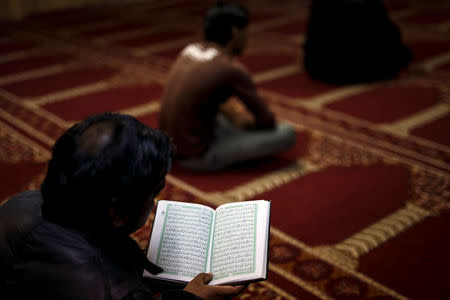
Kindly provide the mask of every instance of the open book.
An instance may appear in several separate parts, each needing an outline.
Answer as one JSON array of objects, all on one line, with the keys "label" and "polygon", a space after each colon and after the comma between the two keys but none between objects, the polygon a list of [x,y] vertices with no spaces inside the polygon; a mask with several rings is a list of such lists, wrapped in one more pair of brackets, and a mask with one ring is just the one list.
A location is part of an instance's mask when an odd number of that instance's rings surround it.
[{"label": "open book", "polygon": [[144,276],[167,281],[183,283],[189,282],[199,273],[203,272],[212,273],[214,277],[210,284],[240,284],[267,279],[268,246],[270,223],[270,202],[263,200],[230,203],[219,206],[216,210],[204,205],[164,200],[159,200],[157,206],[147,255],[150,261],[165,269],[162,273],[155,275],[145,272]]}]

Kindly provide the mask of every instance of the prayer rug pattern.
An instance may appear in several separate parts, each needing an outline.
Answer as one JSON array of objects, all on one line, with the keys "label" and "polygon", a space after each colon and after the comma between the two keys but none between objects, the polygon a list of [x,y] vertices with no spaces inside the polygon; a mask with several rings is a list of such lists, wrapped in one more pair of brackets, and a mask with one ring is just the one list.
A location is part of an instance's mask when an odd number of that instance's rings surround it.
[{"label": "prayer rug pattern", "polygon": [[[297,129],[297,144],[293,149],[267,159],[245,163],[214,174],[197,174],[183,170],[175,165],[167,181],[167,185],[158,198],[207,204],[214,207],[228,202],[255,199],[272,200],[272,223],[270,244],[269,279],[249,286],[239,299],[449,299],[450,292],[446,273],[450,266],[449,214],[450,202],[450,2],[442,0],[426,1],[386,0],[386,5],[392,18],[399,26],[405,41],[414,52],[414,62],[396,78],[389,81],[349,86],[335,86],[314,81],[302,69],[302,49],[310,1],[293,1],[247,0],[241,2],[248,7],[252,16],[249,47],[241,59],[279,120],[292,123]],[[187,43],[201,39],[202,14],[213,2],[208,0],[137,1],[121,5],[98,7],[32,16],[19,23],[4,25],[0,32],[0,204],[14,193],[27,189],[39,189],[54,141],[75,122],[95,113],[113,111],[131,114],[150,126],[157,127],[160,98],[168,71],[177,54]],[[144,227],[133,235],[144,250],[147,246],[152,220],[151,216]]]}]

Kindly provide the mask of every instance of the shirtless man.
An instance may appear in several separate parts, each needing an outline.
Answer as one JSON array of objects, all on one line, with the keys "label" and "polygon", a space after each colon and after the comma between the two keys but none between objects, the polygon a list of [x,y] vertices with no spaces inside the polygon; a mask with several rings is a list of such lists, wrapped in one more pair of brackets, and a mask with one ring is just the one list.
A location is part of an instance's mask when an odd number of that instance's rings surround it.
[{"label": "shirtless man", "polygon": [[[176,148],[175,155],[182,167],[197,171],[214,171],[226,168],[236,163],[268,156],[284,150],[294,145],[296,140],[295,130],[289,124],[277,124],[273,114],[258,93],[255,85],[245,68],[238,64],[234,58],[241,55],[246,45],[249,16],[245,8],[235,4],[219,2],[210,9],[205,16],[204,27],[205,41],[188,45],[181,53],[171,69],[162,99],[160,119],[160,128],[172,138]],[[245,109],[236,110],[233,105],[223,105],[233,96],[237,98]]]}]

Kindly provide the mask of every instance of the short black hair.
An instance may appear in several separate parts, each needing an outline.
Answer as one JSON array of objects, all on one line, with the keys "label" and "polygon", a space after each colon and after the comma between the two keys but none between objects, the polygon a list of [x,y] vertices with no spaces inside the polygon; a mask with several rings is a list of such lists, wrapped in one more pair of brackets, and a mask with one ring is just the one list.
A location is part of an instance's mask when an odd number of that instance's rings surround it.
[{"label": "short black hair", "polygon": [[61,136],[54,145],[46,176],[41,187],[41,193],[43,198],[42,213],[45,219],[60,224],[78,228],[102,227],[111,225],[109,211],[113,206],[118,216],[127,216],[137,214],[149,196],[156,196],[161,188],[161,184],[171,165],[172,153],[171,141],[165,134],[158,130],[148,127],[131,116],[115,113],[105,113],[90,117],[83,121],[74,125]]},{"label": "short black hair", "polygon": [[207,11],[204,20],[204,35],[206,41],[214,42],[224,47],[232,37],[232,28],[235,27],[242,29],[248,25],[250,16],[246,8],[237,4],[219,1]]}]

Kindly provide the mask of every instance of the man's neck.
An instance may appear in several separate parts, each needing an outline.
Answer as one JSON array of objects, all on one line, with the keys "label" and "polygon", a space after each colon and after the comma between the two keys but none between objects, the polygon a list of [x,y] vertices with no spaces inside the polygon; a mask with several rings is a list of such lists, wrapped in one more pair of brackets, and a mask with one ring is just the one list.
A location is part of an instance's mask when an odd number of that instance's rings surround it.
[{"label": "man's neck", "polygon": [[234,59],[236,55],[235,54],[233,50],[233,49],[230,44],[228,44],[226,45],[221,47],[222,50],[224,54],[226,54],[230,59]]},{"label": "man's neck", "polygon": [[229,43],[224,46],[221,45],[213,42],[207,41],[205,41],[206,44],[212,46],[231,59],[235,59],[236,57],[236,56],[231,45]]}]

